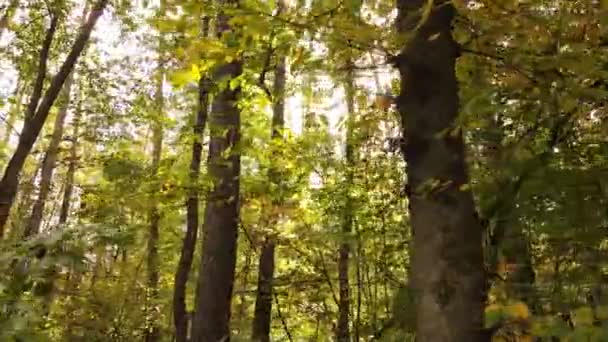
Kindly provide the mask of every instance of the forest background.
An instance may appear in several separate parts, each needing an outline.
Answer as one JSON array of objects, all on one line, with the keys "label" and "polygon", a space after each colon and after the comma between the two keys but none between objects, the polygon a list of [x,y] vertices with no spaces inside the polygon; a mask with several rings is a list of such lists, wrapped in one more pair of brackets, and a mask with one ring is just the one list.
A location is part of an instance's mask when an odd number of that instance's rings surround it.
[{"label": "forest background", "polygon": [[227,0],[205,1],[171,0],[3,0],[0,4],[0,266],[0,341],[343,341],[505,341],[605,341],[608,337],[607,258],[608,182],[608,0]]}]

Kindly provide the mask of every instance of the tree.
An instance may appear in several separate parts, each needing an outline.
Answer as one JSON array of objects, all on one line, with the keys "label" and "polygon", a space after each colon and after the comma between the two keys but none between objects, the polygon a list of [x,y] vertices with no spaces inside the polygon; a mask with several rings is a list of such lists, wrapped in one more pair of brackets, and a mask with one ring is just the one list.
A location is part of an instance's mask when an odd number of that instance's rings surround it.
[{"label": "tree", "polygon": [[484,277],[482,238],[482,227],[477,217],[468,178],[462,133],[456,122],[459,107],[458,84],[455,73],[455,64],[459,54],[459,47],[452,37],[451,28],[455,10],[451,2],[398,1],[398,30],[404,34],[412,32],[403,49],[395,61],[401,77],[400,94],[397,104],[401,116],[403,135],[406,139],[405,158],[407,163],[408,193],[413,237],[411,282],[416,300],[416,338],[420,341],[482,341]]},{"label": "tree", "polygon": [[57,157],[59,145],[63,137],[63,130],[65,121],[70,103],[70,97],[72,85],[74,77],[72,72],[68,77],[64,86],[63,95],[61,99],[61,106],[56,117],[52,135],[44,157],[42,161],[40,181],[39,189],[39,193],[37,198],[33,205],[31,215],[24,234],[25,239],[39,233],[41,224],[48,195],[51,189],[51,185]]},{"label": "tree", "polygon": [[[264,237],[261,248],[258,264],[258,271],[257,292],[254,313],[252,331],[252,340],[257,341],[266,342],[270,341],[270,334],[273,294],[273,281],[275,270],[275,258],[276,236],[269,235]],[[279,55],[274,72],[273,107],[273,112],[271,132],[272,141],[281,141],[284,128],[286,68],[285,57]],[[284,203],[282,187],[282,176],[275,162],[273,167],[269,170],[269,181],[276,186],[278,193],[272,201],[272,207],[281,207]],[[271,221],[277,222],[279,218],[274,216]]]},{"label": "tree", "polygon": [[346,162],[346,178],[344,188],[346,192],[343,213],[342,231],[344,241],[340,243],[338,265],[340,294],[339,301],[339,311],[337,329],[337,340],[341,342],[347,342],[351,340],[349,329],[349,318],[351,310],[350,299],[349,262],[351,250],[350,236],[353,229],[353,201],[350,194],[351,188],[353,184],[353,170],[355,162],[354,130],[355,112],[355,83],[352,59],[347,61],[346,79],[345,83],[347,107],[345,156]]},{"label": "tree", "polygon": [[51,23],[40,54],[40,60],[35,84],[25,116],[26,120],[21,133],[17,147],[6,168],[0,183],[0,237],[4,236],[4,228],[18,188],[19,177],[26,159],[32,148],[60,91],[84,48],[97,21],[107,4],[108,0],[100,0],[93,7],[87,19],[67,56],[57,74],[53,77],[47,90],[41,98],[43,84],[46,74],[46,65],[51,44],[58,20],[58,16],[54,13],[51,17]]},{"label": "tree", "polygon": [[[154,108],[157,115],[152,125],[152,156],[151,171],[152,177],[156,180],[154,189],[151,198],[151,206],[149,216],[149,227],[147,261],[148,281],[148,289],[149,293],[148,302],[148,328],[145,337],[145,342],[155,342],[159,340],[160,334],[158,326],[156,322],[158,320],[157,309],[159,278],[159,267],[158,246],[159,242],[161,214],[158,205],[157,194],[161,188],[158,183],[159,175],[159,169],[161,161],[163,140],[163,128],[165,113],[163,87],[165,74],[164,70],[165,66],[163,39],[159,37],[157,76],[157,80],[156,91],[154,97]],[[160,9],[160,13],[164,12],[165,2],[161,0]]]},{"label": "tree", "polygon": [[[232,84],[242,72],[242,62],[237,59],[232,62],[218,65],[212,75],[213,82],[223,82],[213,100],[211,113],[209,119],[210,137],[207,167],[213,182],[213,188],[208,192],[203,229],[202,254],[198,282],[195,316],[193,322],[193,341],[197,342],[216,341],[230,338],[229,326],[236,259],[236,248],[239,219],[239,195],[240,157],[238,149],[240,130],[240,115],[237,103],[240,91],[239,87]],[[219,13],[217,20],[217,34],[219,38],[236,34],[229,21],[230,17],[225,13]],[[221,4],[228,7],[236,5],[236,1],[228,0]]]},{"label": "tree", "polygon": [[[186,232],[183,241],[182,248],[174,282],[174,295],[173,299],[174,321],[176,332],[176,338],[177,342],[183,342],[187,341],[188,331],[188,321],[186,307],[186,287],[194,256],[199,226],[199,194],[200,190],[199,177],[203,146],[202,142],[208,115],[210,83],[209,78],[205,75],[201,75],[198,84],[198,100],[194,124],[192,129],[193,133],[193,140],[191,150],[191,159],[189,167],[189,174],[190,188],[186,202]],[[202,36],[207,38],[208,34],[209,18],[205,17],[203,21]]]}]

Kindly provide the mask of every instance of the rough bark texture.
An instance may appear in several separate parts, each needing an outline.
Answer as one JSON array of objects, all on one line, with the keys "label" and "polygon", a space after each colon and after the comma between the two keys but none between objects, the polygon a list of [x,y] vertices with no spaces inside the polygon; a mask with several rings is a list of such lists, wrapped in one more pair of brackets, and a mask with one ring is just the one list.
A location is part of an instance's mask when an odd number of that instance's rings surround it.
[{"label": "rough bark texture", "polygon": [[[235,150],[239,141],[240,129],[240,112],[237,104],[240,88],[221,87],[221,89],[214,98],[209,122],[210,130],[210,138],[208,164],[208,171],[214,183],[208,195],[203,228],[202,259],[198,282],[197,306],[193,324],[193,342],[207,342],[228,341],[230,337],[229,327],[236,261],[237,232],[239,220],[240,153]],[[225,81],[238,77],[242,72],[242,64],[239,60],[221,65],[214,70],[213,79]],[[218,16],[217,31],[219,36],[230,32],[229,17],[224,14]],[[220,5],[229,6],[236,4],[237,0],[225,0]]]},{"label": "rough bark texture", "polygon": [[353,143],[353,126],[355,110],[354,103],[354,78],[352,61],[349,60],[347,64],[347,73],[345,83],[345,87],[348,115],[347,121],[346,144],[346,153],[345,151],[346,164],[345,205],[343,211],[342,233],[344,241],[340,243],[339,252],[338,268],[339,278],[339,309],[336,337],[338,342],[346,342],[350,341],[349,319],[350,309],[350,289],[349,270],[351,246],[349,241],[353,223],[352,202],[349,192],[353,181],[354,148]]},{"label": "rough bark texture", "polygon": [[[33,95],[26,113],[26,118],[17,147],[6,168],[0,183],[0,239],[3,235],[5,226],[17,191],[20,175],[26,159],[39,135],[51,108],[86,44],[97,21],[107,4],[108,0],[100,0],[95,5],[74,43],[67,57],[61,66],[59,71],[53,78],[39,105],[36,108],[38,101]],[[44,79],[45,72],[41,74],[42,68],[42,62],[38,70],[39,74],[34,90],[34,95],[40,78]],[[46,56],[44,60],[46,65]],[[41,57],[45,54],[41,53]]]},{"label": "rough bark texture", "polygon": [[[191,160],[189,170],[190,188],[186,202],[186,230],[174,283],[173,307],[176,342],[186,342],[188,337],[188,320],[186,308],[186,287],[193,260],[197,237],[199,222],[199,184],[198,184],[201,162],[201,158],[203,146],[202,142],[208,115],[210,81],[206,76],[202,76],[198,86],[199,94],[197,111],[193,128],[193,138]],[[209,21],[208,18],[203,18],[203,37],[207,37]]]},{"label": "rough bark texture", "polygon": [[[252,332],[252,340],[257,341],[266,342],[270,341],[271,317],[272,312],[273,290],[273,283],[275,264],[275,248],[276,244],[274,236],[267,236],[262,246],[258,266],[258,276],[257,291]],[[285,93],[286,73],[285,58],[281,56],[275,69],[274,89],[273,90],[274,98],[271,139],[282,139],[282,131],[284,127],[284,111],[285,107],[284,100]],[[276,167],[272,167],[269,173],[269,180],[280,187],[281,177]],[[282,206],[281,192],[278,190],[279,198],[273,199],[273,205]]]},{"label": "rough bark texture", "polygon": [[[455,122],[459,105],[457,80],[455,74],[455,64],[460,49],[451,36],[451,22],[456,12],[450,1],[398,0],[398,29],[403,33],[413,33],[402,52],[395,60],[401,76],[401,93],[398,99],[398,106],[407,143],[405,151],[407,167],[410,215],[413,232],[412,285],[416,301],[416,340],[420,342],[463,341],[483,341],[484,272],[482,242],[482,227],[475,213],[472,193],[462,186],[469,182],[465,161],[464,146],[462,135]],[[422,16],[423,11],[429,15]]]},{"label": "rough bark texture", "polygon": [[24,233],[25,238],[38,234],[43,217],[47,198],[51,189],[51,185],[59,148],[63,135],[64,125],[70,102],[70,96],[73,80],[73,73],[70,73],[65,83],[61,100],[61,105],[56,117],[51,138],[44,157],[42,163],[38,196],[32,208],[31,214]]}]

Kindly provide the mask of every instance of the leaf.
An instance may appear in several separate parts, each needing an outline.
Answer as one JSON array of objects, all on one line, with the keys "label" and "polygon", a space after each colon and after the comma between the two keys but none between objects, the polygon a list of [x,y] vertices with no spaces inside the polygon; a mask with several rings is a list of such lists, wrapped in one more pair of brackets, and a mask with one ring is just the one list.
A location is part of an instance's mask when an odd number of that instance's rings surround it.
[{"label": "leaf", "polygon": [[518,302],[511,305],[507,306],[506,311],[509,316],[513,318],[524,319],[526,319],[530,317],[530,312],[528,307],[525,303],[521,302]]},{"label": "leaf", "polygon": [[190,69],[186,69],[178,70],[170,74],[169,78],[171,82],[175,87],[180,88],[184,86],[189,83],[197,82],[200,78],[200,70],[196,64],[192,64]]}]

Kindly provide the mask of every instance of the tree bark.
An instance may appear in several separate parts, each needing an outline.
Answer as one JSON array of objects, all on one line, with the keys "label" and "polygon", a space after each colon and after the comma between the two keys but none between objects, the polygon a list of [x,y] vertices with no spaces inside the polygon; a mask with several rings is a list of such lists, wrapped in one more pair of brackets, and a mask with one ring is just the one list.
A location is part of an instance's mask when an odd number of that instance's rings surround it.
[{"label": "tree bark", "polygon": [[[206,75],[202,75],[199,81],[198,88],[198,106],[193,127],[193,136],[191,160],[189,171],[190,188],[186,202],[186,231],[183,243],[177,270],[175,275],[174,286],[173,307],[176,342],[186,342],[188,335],[188,317],[186,307],[186,289],[189,273],[191,269],[195,250],[199,223],[199,177],[202,151],[203,147],[202,142],[208,115],[210,81]],[[207,37],[208,33],[209,19],[204,17],[202,33],[203,37]]]},{"label": "tree bark", "polygon": [[4,230],[18,187],[19,177],[26,159],[30,152],[48,116],[50,109],[54,103],[66,79],[71,72],[75,64],[86,44],[97,21],[107,4],[108,0],[99,0],[95,5],[74,43],[67,57],[61,66],[59,71],[53,78],[50,85],[37,108],[38,100],[34,95],[41,92],[42,85],[46,71],[46,63],[48,51],[50,47],[50,40],[47,48],[43,47],[40,61],[45,60],[39,65],[38,75],[31,100],[27,110],[24,124],[16,150],[10,160],[0,181],[0,237],[3,237]]},{"label": "tree bark", "polygon": [[[269,342],[270,338],[272,306],[273,296],[273,282],[275,266],[275,248],[276,244],[274,236],[267,236],[262,246],[258,266],[258,274],[257,291],[252,331],[252,341]],[[274,100],[271,134],[272,140],[278,140],[283,138],[282,131],[284,128],[285,95],[286,73],[285,57],[281,56],[275,69],[275,74],[273,94]],[[281,176],[277,168],[274,164],[269,171],[269,181],[274,183],[279,187],[278,194],[278,198],[273,198],[273,206],[278,206],[282,205],[283,201],[280,188]],[[277,220],[271,220],[273,223]]]},{"label": "tree bark", "polygon": [[61,101],[61,106],[57,114],[52,135],[44,157],[42,163],[38,196],[32,208],[31,214],[24,233],[25,238],[38,234],[44,213],[47,198],[51,189],[51,185],[59,148],[63,135],[64,125],[70,102],[70,94],[74,76],[72,71],[68,77],[64,86]]},{"label": "tree bark", "polygon": [[[203,228],[202,259],[198,282],[197,306],[193,326],[193,342],[209,342],[226,341],[230,339],[229,327],[236,261],[237,233],[239,218],[240,153],[235,150],[240,139],[240,113],[237,103],[241,87],[234,88],[228,85],[219,90],[213,101],[212,110],[210,117],[210,138],[208,164],[209,173],[214,182],[213,186],[208,195]],[[232,62],[220,65],[214,71],[213,80],[230,81],[242,74],[242,61],[236,60]],[[220,13],[217,20],[217,32],[219,37],[232,31],[227,14]],[[227,6],[238,4],[237,0],[224,0],[220,5]]]},{"label": "tree bark", "polygon": [[416,340],[422,342],[455,341],[484,341],[483,323],[484,301],[484,276],[482,238],[482,227],[476,215],[472,194],[466,186],[469,182],[462,135],[456,124],[459,106],[458,83],[455,74],[455,64],[460,51],[451,34],[451,25],[456,11],[450,1],[397,0],[399,32],[413,34],[395,61],[401,75],[401,92],[397,102],[402,122],[403,135],[407,141],[405,152],[407,167],[410,215],[413,232],[412,285],[416,302]]},{"label": "tree bark", "polygon": [[348,113],[347,112],[346,153],[345,151],[346,165],[345,204],[343,210],[342,232],[343,236],[339,249],[338,273],[339,281],[339,292],[338,319],[336,337],[338,342],[350,342],[349,320],[350,310],[350,287],[349,270],[351,246],[350,240],[350,236],[352,232],[353,218],[353,209],[352,200],[350,197],[350,188],[353,183],[354,152],[353,137],[353,127],[355,111],[354,100],[354,83],[353,64],[350,58],[347,63],[347,73],[345,83],[346,100]]}]

